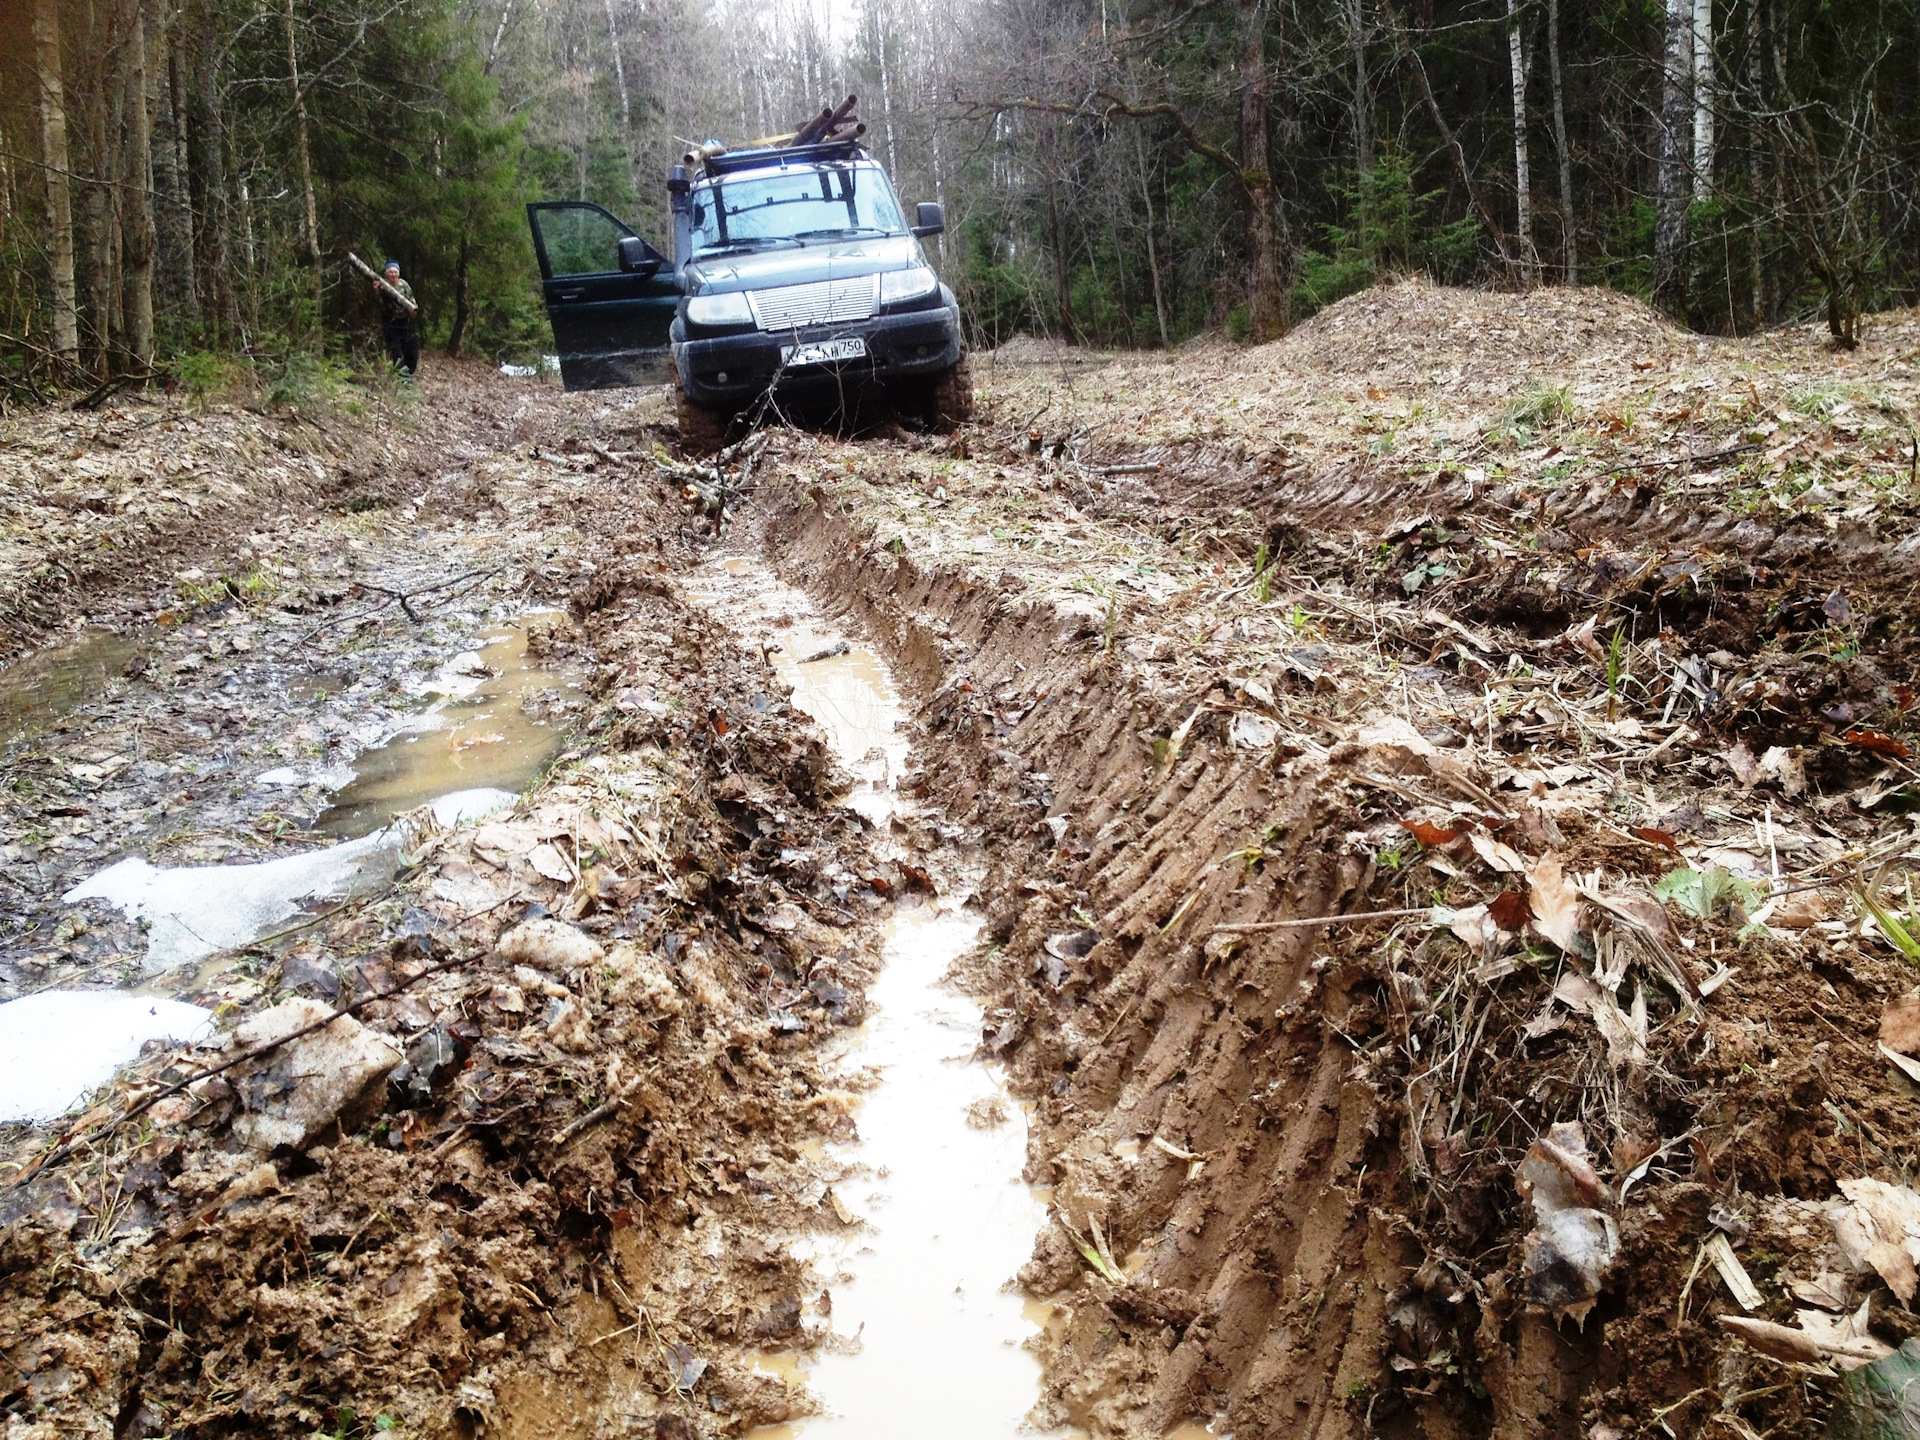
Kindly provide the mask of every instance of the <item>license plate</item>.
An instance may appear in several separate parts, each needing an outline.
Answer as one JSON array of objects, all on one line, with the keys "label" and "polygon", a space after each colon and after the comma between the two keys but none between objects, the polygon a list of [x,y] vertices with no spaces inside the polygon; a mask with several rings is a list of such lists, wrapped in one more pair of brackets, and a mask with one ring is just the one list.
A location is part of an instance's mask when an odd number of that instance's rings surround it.
[{"label": "license plate", "polygon": [[868,354],[863,338],[846,338],[781,347],[782,364],[791,367],[850,361],[863,358]]}]

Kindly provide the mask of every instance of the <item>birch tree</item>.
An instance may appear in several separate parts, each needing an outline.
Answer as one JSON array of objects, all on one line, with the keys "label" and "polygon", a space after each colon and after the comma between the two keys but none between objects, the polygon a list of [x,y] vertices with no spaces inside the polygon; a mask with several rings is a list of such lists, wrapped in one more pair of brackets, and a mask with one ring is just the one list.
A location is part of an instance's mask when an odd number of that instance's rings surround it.
[{"label": "birch tree", "polygon": [[71,200],[70,163],[58,0],[36,0],[32,19],[35,70],[48,221],[53,350],[60,359],[70,364],[78,362],[78,335],[74,229]]},{"label": "birch tree", "polygon": [[1507,0],[1508,27],[1507,32],[1512,98],[1512,124],[1515,159],[1516,224],[1519,269],[1523,283],[1530,284],[1537,280],[1538,258],[1533,236],[1526,97],[1527,69],[1519,0]]}]

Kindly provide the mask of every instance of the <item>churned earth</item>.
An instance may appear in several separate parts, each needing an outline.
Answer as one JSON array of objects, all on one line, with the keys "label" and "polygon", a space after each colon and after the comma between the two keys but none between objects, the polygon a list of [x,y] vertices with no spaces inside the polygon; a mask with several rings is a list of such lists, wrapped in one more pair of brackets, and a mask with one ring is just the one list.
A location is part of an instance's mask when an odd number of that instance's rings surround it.
[{"label": "churned earth", "polygon": [[[132,1069],[9,1134],[0,1341],[6,1434],[862,1435],[863,1358],[893,1356],[853,1315],[924,1314],[926,1371],[987,1375],[1040,1429],[1093,1436],[1816,1434],[1851,1383],[1919,1329],[1920,1005],[1910,1002],[1920,322],[1892,314],[1830,351],[1813,332],[1693,338],[1600,291],[1518,296],[1391,286],[1343,300],[1274,346],[1112,356],[1019,341],[977,361],[982,413],[957,436],[771,432],[708,467],[680,460],[661,396],[565,395],[468,371],[362,415],[129,403],[86,420],[22,416],[6,437],[13,574],[39,574],[37,606],[13,605],[6,825],[6,996],[149,995],[207,1014],[205,1031],[138,1050]],[[1005,1330],[980,1280],[977,1327],[915,1301],[888,1313],[875,1281],[910,1259],[917,1190],[891,1177],[887,1024],[927,1010],[937,1045],[970,1003],[933,986],[888,991],[903,932],[966,945],[952,976],[976,1007],[979,1078],[929,1096],[901,1130],[1019,1138],[1026,1186],[989,1176],[1036,1229]],[[151,495],[170,443],[193,448],[195,494],[253,493],[271,468],[277,510],[192,529],[161,524]],[[258,895],[244,935],[206,930],[170,885],[235,885],[244,864],[348,867]],[[1033,1371],[991,1369],[967,1336],[1026,1334]]]}]

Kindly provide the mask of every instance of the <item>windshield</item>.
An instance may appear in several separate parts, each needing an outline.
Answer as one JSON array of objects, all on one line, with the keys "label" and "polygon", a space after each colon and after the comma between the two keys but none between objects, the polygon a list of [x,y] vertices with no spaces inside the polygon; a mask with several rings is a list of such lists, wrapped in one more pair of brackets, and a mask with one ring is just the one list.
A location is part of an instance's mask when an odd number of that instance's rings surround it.
[{"label": "windshield", "polygon": [[906,228],[896,200],[882,173],[872,168],[843,165],[820,165],[787,173],[719,180],[694,192],[692,242],[695,253],[734,248],[744,249],[866,234],[887,235],[903,233]]}]

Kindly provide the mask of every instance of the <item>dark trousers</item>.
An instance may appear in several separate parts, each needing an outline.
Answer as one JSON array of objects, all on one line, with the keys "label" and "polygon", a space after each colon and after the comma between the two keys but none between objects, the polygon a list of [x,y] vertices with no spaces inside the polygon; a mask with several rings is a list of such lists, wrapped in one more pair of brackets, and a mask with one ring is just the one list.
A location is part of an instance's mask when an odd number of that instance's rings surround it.
[{"label": "dark trousers", "polygon": [[393,363],[401,368],[409,375],[417,373],[419,362],[419,340],[417,330],[412,322],[408,321],[389,321],[384,324],[384,335],[388,354]]}]

